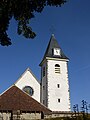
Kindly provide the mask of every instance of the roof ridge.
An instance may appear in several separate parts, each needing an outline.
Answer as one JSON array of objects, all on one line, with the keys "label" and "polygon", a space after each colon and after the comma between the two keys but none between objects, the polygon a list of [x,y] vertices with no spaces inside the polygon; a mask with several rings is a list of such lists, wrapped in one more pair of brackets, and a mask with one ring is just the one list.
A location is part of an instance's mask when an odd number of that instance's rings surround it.
[{"label": "roof ridge", "polygon": [[39,84],[40,84],[39,80],[38,80],[29,67],[20,75],[20,76],[16,81],[14,84],[15,84],[24,76],[27,71],[29,71],[33,76]]}]

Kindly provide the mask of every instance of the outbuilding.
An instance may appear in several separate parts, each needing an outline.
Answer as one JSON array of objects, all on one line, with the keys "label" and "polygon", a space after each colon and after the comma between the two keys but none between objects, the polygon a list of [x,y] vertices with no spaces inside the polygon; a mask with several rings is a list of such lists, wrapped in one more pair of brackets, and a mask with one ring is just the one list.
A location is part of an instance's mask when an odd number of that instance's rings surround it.
[{"label": "outbuilding", "polygon": [[17,87],[14,85],[12,86],[2,94],[1,93],[0,100],[0,120],[22,120],[43,119],[45,114],[51,114],[51,111],[46,107],[40,103],[38,102],[29,95],[21,90]]}]

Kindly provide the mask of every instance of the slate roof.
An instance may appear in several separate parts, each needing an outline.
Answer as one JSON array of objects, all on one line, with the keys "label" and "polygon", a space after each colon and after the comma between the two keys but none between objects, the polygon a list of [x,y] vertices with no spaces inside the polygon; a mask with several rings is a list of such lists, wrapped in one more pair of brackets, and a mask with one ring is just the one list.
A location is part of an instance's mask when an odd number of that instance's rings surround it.
[{"label": "slate roof", "polygon": [[[43,59],[41,63],[42,63],[45,58],[47,57],[54,58],[67,59],[69,58],[67,57],[66,56],[63,52],[56,39],[54,35],[55,34],[52,34],[48,45],[45,53]],[[61,53],[61,55],[59,56],[55,56],[52,54],[52,50],[55,48],[59,48]]]},{"label": "slate roof", "polygon": [[0,96],[0,110],[15,110],[30,111],[40,111],[41,113],[41,111],[45,113],[50,113],[51,111],[46,107],[45,106],[38,102],[30,96],[24,92],[14,85],[10,88]]}]

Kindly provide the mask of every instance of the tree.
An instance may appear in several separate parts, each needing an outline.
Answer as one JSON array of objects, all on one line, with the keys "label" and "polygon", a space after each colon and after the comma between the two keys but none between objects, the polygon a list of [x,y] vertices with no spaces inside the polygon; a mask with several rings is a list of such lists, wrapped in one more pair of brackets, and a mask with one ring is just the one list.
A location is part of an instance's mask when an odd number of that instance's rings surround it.
[{"label": "tree", "polygon": [[66,2],[68,0],[0,0],[0,43],[2,46],[6,46],[11,45],[11,40],[8,35],[7,32],[10,22],[10,21],[12,18],[12,17],[16,20],[18,24],[17,29],[17,33],[20,35],[22,35],[27,38],[32,38],[32,39],[36,36],[35,31],[34,33],[32,29],[29,25],[30,21],[33,17],[35,17],[34,13],[36,12],[40,12],[40,14],[43,10],[45,6],[56,6],[56,7],[60,6]]}]

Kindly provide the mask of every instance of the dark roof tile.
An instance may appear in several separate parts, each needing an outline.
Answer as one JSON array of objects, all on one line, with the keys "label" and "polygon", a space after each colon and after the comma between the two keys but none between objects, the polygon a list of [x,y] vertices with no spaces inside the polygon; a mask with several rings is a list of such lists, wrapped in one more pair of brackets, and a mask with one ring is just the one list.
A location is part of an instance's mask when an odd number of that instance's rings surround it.
[{"label": "dark roof tile", "polygon": [[[45,53],[43,59],[41,63],[42,63],[45,58],[47,57],[54,58],[67,59],[68,59],[65,54],[64,54],[57,41],[53,33],[51,37],[48,45]],[[60,50],[60,54],[62,55],[58,56],[54,56],[52,53],[52,50],[55,48],[59,48]]]},{"label": "dark roof tile", "polygon": [[41,111],[45,113],[50,113],[51,111],[46,107],[40,103],[38,102],[30,96],[24,92],[14,85],[10,88],[0,96],[0,110],[15,110],[30,111]]}]

